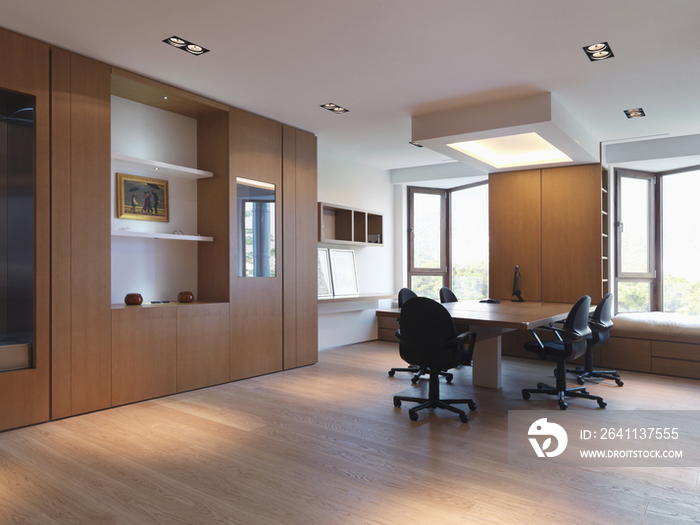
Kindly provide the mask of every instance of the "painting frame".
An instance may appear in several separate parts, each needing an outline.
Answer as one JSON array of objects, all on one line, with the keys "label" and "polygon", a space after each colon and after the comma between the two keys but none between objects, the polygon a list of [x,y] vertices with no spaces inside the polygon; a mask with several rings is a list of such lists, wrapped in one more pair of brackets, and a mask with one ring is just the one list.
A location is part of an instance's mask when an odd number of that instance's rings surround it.
[{"label": "painting frame", "polygon": [[170,208],[168,185],[168,181],[164,179],[159,179],[123,173],[117,173],[117,218],[121,219],[160,222],[169,222]]},{"label": "painting frame", "polygon": [[329,249],[329,255],[331,267],[331,275],[333,286],[334,297],[350,297],[359,296],[359,291],[356,267],[355,254],[354,250]]},{"label": "painting frame", "polygon": [[328,249],[324,248],[318,248],[318,297],[333,297],[333,289]]}]

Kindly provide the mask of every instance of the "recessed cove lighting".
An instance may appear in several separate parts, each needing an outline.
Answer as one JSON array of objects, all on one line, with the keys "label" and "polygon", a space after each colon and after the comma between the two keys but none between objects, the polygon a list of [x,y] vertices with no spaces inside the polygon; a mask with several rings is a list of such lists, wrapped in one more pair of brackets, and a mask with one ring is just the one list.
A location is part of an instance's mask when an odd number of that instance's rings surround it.
[{"label": "recessed cove lighting", "polygon": [[163,42],[174,47],[181,49],[193,55],[197,56],[209,52],[209,50],[191,42],[176,36],[171,36],[173,37],[166,38]]},{"label": "recessed cove lighting", "polygon": [[346,109],[333,103],[326,103],[319,106],[322,108],[337,114],[340,114],[347,113],[349,110]]},{"label": "recessed cove lighting", "polygon": [[419,148],[421,148],[424,146],[414,141],[412,141],[408,143]]},{"label": "recessed cove lighting", "polygon": [[572,162],[572,159],[534,132],[491,138],[458,143],[448,144],[449,147],[475,158],[498,169],[525,166],[557,163]]},{"label": "recessed cove lighting", "polygon": [[583,49],[590,60],[594,62],[603,60],[614,57],[614,55],[607,42],[602,42],[582,47]]},{"label": "recessed cove lighting", "polygon": [[624,110],[625,115],[630,119],[634,118],[638,118],[645,117],[645,113],[642,108],[634,108],[630,109]]}]

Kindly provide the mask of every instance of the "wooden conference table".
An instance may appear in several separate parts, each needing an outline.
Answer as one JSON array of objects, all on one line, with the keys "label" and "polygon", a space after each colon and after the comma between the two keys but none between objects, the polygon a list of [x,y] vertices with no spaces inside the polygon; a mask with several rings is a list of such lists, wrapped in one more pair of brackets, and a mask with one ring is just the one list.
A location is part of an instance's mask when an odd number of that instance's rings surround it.
[{"label": "wooden conference table", "polygon": [[[494,388],[501,388],[501,334],[514,330],[527,330],[566,318],[573,304],[561,303],[523,302],[504,301],[500,303],[481,303],[477,301],[463,301],[443,304],[451,314],[460,333],[468,329],[477,332],[477,341],[473,359],[473,383],[478,386]],[[400,309],[377,310],[377,316],[390,316],[400,317]]]}]

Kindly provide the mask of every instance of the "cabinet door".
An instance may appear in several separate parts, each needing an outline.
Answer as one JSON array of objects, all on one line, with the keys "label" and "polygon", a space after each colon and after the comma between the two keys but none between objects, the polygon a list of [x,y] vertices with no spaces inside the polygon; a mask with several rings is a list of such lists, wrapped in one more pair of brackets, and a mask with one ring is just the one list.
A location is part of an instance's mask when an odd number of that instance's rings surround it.
[{"label": "cabinet door", "polygon": [[177,391],[181,392],[227,382],[229,377],[229,329],[229,304],[194,304],[177,306]]},{"label": "cabinet door", "polygon": [[582,295],[590,295],[594,305],[602,296],[601,191],[601,173],[599,164],[542,169],[542,301],[574,303]]},{"label": "cabinet door", "polygon": [[163,307],[127,307],[112,310],[112,404],[115,406],[176,393],[177,308],[170,306]]},{"label": "cabinet door", "polygon": [[316,240],[317,220],[316,208],[317,192],[317,156],[316,137],[312,134],[284,126],[284,161],[283,183],[284,223],[283,237],[284,285],[284,368],[288,369],[318,362],[318,309],[317,286],[317,244]]},{"label": "cabinet door", "polygon": [[[0,42],[3,52],[0,56],[0,88],[35,97],[34,130],[34,233],[33,274],[34,278],[33,355],[33,367],[20,370],[10,370],[0,373],[0,431],[49,420],[50,350],[49,332],[50,265],[50,214],[49,194],[50,188],[50,145],[50,107],[49,94],[50,78],[49,45],[0,28]],[[10,301],[2,310],[8,315],[13,308]],[[3,155],[2,161],[7,162],[7,158]]]},{"label": "cabinet door", "polygon": [[[230,304],[231,324],[231,358],[230,379],[234,380],[282,370],[283,366],[283,263],[278,249],[282,236],[281,218],[282,188],[282,126],[278,123],[231,107],[230,114],[230,164],[231,212],[230,216],[231,248],[231,280]],[[274,276],[239,276],[239,258],[247,260],[240,243],[242,237],[250,233],[245,231],[249,227],[241,223],[243,215],[237,194],[237,178],[242,178],[260,186],[274,185],[275,200],[274,225],[268,233],[274,232],[275,242]],[[250,198],[254,199],[254,193],[252,189]]]},{"label": "cabinet door", "polygon": [[496,299],[512,299],[514,271],[515,265],[519,265],[521,274],[519,285],[523,299],[527,301],[542,301],[541,282],[542,264],[541,251],[540,169],[523,171],[489,174],[489,236],[490,240],[489,257],[489,295]]}]

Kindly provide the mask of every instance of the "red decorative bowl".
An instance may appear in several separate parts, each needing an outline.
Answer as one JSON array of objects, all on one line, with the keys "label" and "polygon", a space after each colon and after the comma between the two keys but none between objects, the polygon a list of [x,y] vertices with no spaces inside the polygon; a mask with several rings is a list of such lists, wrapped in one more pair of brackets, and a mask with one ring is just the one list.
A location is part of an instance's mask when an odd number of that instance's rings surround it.
[{"label": "red decorative bowl", "polygon": [[194,301],[194,297],[193,293],[188,291],[183,291],[185,292],[180,292],[177,297],[178,302],[183,303],[190,303]]},{"label": "red decorative bowl", "polygon": [[125,297],[124,301],[126,305],[141,305],[143,301],[141,294],[137,293],[128,293]]}]

